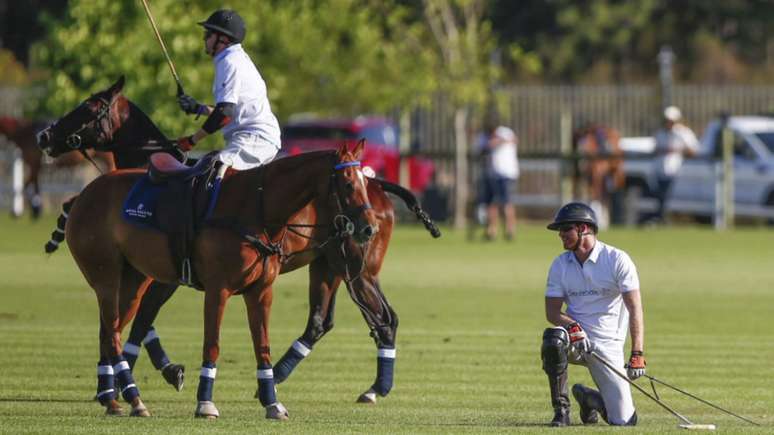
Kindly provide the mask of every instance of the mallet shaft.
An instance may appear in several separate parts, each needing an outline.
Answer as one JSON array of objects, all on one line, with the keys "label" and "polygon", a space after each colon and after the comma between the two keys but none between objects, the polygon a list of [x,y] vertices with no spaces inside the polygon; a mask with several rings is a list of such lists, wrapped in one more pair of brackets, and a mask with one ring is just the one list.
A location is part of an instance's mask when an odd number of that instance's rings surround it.
[{"label": "mallet shaft", "polygon": [[146,14],[154,31],[156,37],[160,45],[168,64],[172,74],[176,82],[177,86],[177,95],[179,96],[184,94],[184,93],[181,81],[178,75],[157,27],[149,7],[146,0],[141,0],[143,4]]}]

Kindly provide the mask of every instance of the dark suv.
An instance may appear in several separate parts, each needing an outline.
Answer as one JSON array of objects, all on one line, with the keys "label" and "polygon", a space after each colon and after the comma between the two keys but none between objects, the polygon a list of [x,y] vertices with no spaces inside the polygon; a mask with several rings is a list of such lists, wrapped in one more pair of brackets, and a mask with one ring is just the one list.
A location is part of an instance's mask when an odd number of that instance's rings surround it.
[{"label": "dark suv", "polygon": [[[357,118],[292,120],[283,126],[281,155],[293,155],[314,150],[335,149],[345,143],[351,146],[363,137],[367,142],[362,160],[363,166],[371,168],[376,176],[395,183],[399,182],[400,164],[400,153],[398,145],[398,131],[394,124],[384,117],[361,116]],[[430,182],[435,168],[431,161],[412,156],[408,160],[409,168],[410,188],[416,192],[422,192]]]}]

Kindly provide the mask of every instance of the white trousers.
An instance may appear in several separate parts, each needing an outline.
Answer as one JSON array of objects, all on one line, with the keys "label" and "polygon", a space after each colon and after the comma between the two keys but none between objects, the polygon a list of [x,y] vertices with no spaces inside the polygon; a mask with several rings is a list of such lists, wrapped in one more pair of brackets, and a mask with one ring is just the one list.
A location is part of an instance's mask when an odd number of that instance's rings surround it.
[{"label": "white trousers", "polygon": [[[602,396],[604,401],[609,423],[613,425],[623,425],[631,419],[635,411],[630,385],[614,373],[607,367],[590,355],[586,356],[575,352],[571,346],[568,358],[570,363],[584,366],[588,368],[593,379]],[[619,342],[600,342],[594,341],[595,348],[594,352],[614,367],[620,367],[619,373],[626,375],[624,364],[623,344]]]},{"label": "white trousers", "polygon": [[274,159],[279,150],[279,146],[264,140],[258,135],[254,133],[244,132],[236,132],[227,139],[226,147],[218,153],[218,159],[226,165],[240,171],[254,168],[268,163]]}]

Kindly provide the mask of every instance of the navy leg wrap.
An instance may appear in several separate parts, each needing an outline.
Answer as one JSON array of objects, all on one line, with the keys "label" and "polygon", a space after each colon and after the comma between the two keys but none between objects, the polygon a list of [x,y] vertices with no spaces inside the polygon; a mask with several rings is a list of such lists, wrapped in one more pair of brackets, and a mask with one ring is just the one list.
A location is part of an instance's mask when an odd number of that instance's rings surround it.
[{"label": "navy leg wrap", "polygon": [[275,383],[280,383],[284,381],[301,361],[312,351],[312,346],[307,344],[300,339],[297,339],[282,357],[274,368],[274,379]]},{"label": "navy leg wrap", "polygon": [[258,393],[261,404],[265,407],[273,404],[277,402],[275,390],[275,385],[272,367],[270,364],[261,364],[258,369],[256,375],[258,382]]},{"label": "navy leg wrap", "polygon": [[381,396],[386,396],[390,391],[393,385],[393,376],[396,352],[395,348],[378,348],[377,367],[377,377],[375,382],[372,387],[375,392]]},{"label": "navy leg wrap", "polygon": [[131,370],[128,363],[121,355],[117,357],[111,358],[117,386],[121,389],[121,393],[123,397],[127,402],[131,403],[135,398],[139,396],[139,391],[133,378]]},{"label": "navy leg wrap", "polygon": [[143,343],[147,350],[152,363],[157,370],[161,370],[164,366],[168,365],[170,361],[162,347],[158,336],[154,328],[151,327],[143,341]]},{"label": "navy leg wrap", "polygon": [[100,403],[104,405],[114,398],[116,394],[115,390],[114,371],[112,367],[107,360],[99,360],[97,367],[97,374],[98,378],[97,391],[97,396],[96,396]]},{"label": "navy leg wrap", "polygon": [[212,401],[214,383],[217,371],[215,363],[203,361],[199,380],[199,384],[197,392],[197,401]]},{"label": "navy leg wrap", "polygon": [[140,344],[127,341],[123,348],[122,356],[129,365],[131,371],[134,367],[139,354],[141,350]]}]

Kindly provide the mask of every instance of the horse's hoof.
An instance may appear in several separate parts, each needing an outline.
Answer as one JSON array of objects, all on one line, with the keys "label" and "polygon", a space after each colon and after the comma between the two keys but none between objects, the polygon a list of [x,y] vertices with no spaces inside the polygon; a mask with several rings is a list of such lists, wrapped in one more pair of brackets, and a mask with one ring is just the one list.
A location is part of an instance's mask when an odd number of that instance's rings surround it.
[{"label": "horse's hoof", "polygon": [[138,396],[132,403],[132,409],[130,413],[130,417],[148,417],[152,416]]},{"label": "horse's hoof", "polygon": [[212,401],[199,401],[195,413],[195,418],[217,419],[219,416],[219,412]]},{"label": "horse's hoof", "polygon": [[169,364],[162,369],[162,375],[168,384],[172,385],[179,393],[183,389],[184,383],[184,373],[185,369],[184,365],[176,364]]},{"label": "horse's hoof", "polygon": [[106,410],[105,415],[108,416],[122,416],[123,414],[123,410],[118,402],[114,400],[112,400],[112,401],[106,404]]},{"label": "horse's hoof", "polygon": [[373,389],[369,389],[369,390],[360,395],[357,400],[357,403],[368,404],[376,404],[377,397],[376,393]]},{"label": "horse's hoof", "polygon": [[266,407],[266,419],[286,420],[290,419],[289,418],[288,411],[279,401],[273,404]]}]

